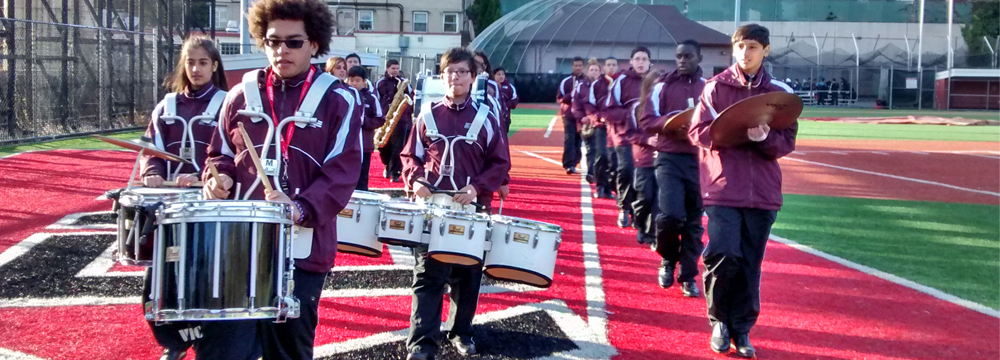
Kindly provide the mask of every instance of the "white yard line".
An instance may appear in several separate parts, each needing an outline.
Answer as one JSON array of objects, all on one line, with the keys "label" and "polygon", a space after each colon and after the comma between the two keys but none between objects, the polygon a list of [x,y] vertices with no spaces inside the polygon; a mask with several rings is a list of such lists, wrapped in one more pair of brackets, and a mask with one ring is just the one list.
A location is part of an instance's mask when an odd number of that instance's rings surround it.
[{"label": "white yard line", "polygon": [[786,156],[783,159],[787,160],[842,170],[878,176],[900,180],[943,187],[963,191],[1000,197],[1000,193],[996,192],[974,189],[947,184],[938,182],[913,178],[889,174],[852,168],[800,159]]}]

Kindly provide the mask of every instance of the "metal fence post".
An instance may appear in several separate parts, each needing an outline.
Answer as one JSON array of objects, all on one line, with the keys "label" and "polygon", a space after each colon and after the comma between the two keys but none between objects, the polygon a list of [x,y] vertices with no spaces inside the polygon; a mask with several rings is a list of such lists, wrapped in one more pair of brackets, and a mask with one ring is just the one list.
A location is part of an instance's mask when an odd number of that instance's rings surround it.
[{"label": "metal fence post", "polygon": [[889,85],[889,90],[888,95],[889,93],[888,106],[889,110],[893,110],[893,95],[894,81],[893,83],[894,77],[894,66],[890,65],[889,78],[888,87]]}]

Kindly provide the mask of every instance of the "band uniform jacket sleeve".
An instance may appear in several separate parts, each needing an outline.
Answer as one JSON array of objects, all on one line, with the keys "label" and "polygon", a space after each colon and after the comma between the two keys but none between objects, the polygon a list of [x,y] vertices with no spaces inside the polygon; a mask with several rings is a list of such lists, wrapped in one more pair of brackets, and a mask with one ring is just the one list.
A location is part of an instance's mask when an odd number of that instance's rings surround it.
[{"label": "band uniform jacket sleeve", "polygon": [[513,84],[509,83],[509,81],[505,81],[503,86],[505,91],[505,94],[507,98],[507,108],[510,110],[516,109],[519,103],[519,98],[517,94],[517,91]]},{"label": "band uniform jacket sleeve", "polygon": [[[669,118],[666,114],[661,114],[660,109],[664,109],[664,107],[659,96],[655,96],[656,94],[660,94],[665,84],[661,82],[654,85],[654,89],[648,95],[645,106],[642,112],[642,116],[639,122],[639,127],[642,132],[646,132],[653,131],[654,134],[659,132],[663,127]],[[656,91],[658,87],[660,91]]]},{"label": "band uniform jacket sleeve", "polygon": [[692,144],[707,149],[714,149],[709,130],[712,123],[718,115],[714,107],[714,99],[716,88],[716,82],[714,79],[707,81],[703,91],[692,115],[691,125],[689,126],[688,137]]},{"label": "band uniform jacket sleeve", "polygon": [[588,80],[578,82],[572,94],[572,106],[571,104],[572,113],[579,123],[582,123],[584,119],[588,114],[586,107],[588,100],[592,83]]},{"label": "band uniform jacket sleeve", "polygon": [[[160,141],[156,139],[162,139],[170,129],[160,129],[156,124],[165,107],[165,100],[157,104],[153,111],[146,131],[144,135],[153,141],[154,145],[160,150],[165,151],[165,145]],[[166,165],[166,160],[158,157],[148,156],[144,156],[142,162],[142,168],[141,177],[150,176],[159,176],[165,179],[168,177]]]}]

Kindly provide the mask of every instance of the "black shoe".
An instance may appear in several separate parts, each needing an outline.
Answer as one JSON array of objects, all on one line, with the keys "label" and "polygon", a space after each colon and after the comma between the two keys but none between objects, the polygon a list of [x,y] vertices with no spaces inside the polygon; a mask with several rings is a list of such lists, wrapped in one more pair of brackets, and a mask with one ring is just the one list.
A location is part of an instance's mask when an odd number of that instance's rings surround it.
[{"label": "black shoe", "polygon": [[391,182],[395,183],[399,183],[401,182],[400,175],[393,175],[391,178]]},{"label": "black shoe", "polygon": [[590,174],[587,174],[585,177],[587,182],[590,184],[595,184],[595,179],[594,175]]},{"label": "black shoe", "polygon": [[625,228],[629,227],[632,223],[631,211],[627,210],[621,210],[617,219],[617,223],[620,228]]},{"label": "black shoe", "polygon": [[696,285],[695,281],[687,281],[681,283],[681,287],[683,295],[687,297],[695,298],[700,296],[700,291]]},{"label": "black shoe", "polygon": [[178,350],[165,349],[159,360],[180,360],[185,358],[187,353],[186,349],[176,349]]},{"label": "black shoe", "polygon": [[571,167],[567,167],[565,170],[568,175],[577,174],[577,173],[576,169]]},{"label": "black shoe", "polygon": [[411,352],[407,355],[406,360],[431,360],[435,357],[433,355],[427,352],[417,351],[419,352]]},{"label": "black shoe", "polygon": [[383,177],[386,179],[390,179],[390,176],[389,169],[387,168],[383,170]]},{"label": "black shoe", "polygon": [[478,353],[474,342],[471,337],[456,336],[449,339],[459,353],[464,356],[474,355]]},{"label": "black shoe", "polygon": [[754,358],[755,354],[755,350],[751,344],[748,334],[738,334],[732,338],[733,344],[736,348],[737,355],[744,358]]},{"label": "black shoe", "polygon": [[671,287],[674,283],[674,277],[675,265],[671,264],[664,264],[659,268],[658,277],[658,282],[661,288],[665,289]]},{"label": "black shoe", "polygon": [[727,353],[730,349],[730,339],[729,332],[725,324],[718,322],[713,327],[710,345],[712,350],[717,353]]}]

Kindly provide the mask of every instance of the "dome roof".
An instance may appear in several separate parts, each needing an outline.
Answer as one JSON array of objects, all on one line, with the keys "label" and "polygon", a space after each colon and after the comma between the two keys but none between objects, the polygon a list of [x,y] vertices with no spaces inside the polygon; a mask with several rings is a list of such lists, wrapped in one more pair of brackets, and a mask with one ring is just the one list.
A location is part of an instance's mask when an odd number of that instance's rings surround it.
[{"label": "dome roof", "polygon": [[729,37],[719,32],[688,19],[673,6],[657,5],[637,5],[626,1],[616,2],[576,0],[536,0],[525,5],[499,19],[483,31],[471,44],[472,49],[485,52],[495,67],[504,67],[508,73],[540,73],[558,71],[560,67],[568,66],[567,60],[576,56],[601,58],[612,57],[627,59],[635,46],[642,45],[650,48],[652,59],[673,59],[673,50],[678,43],[691,38],[706,46],[729,46]]}]

